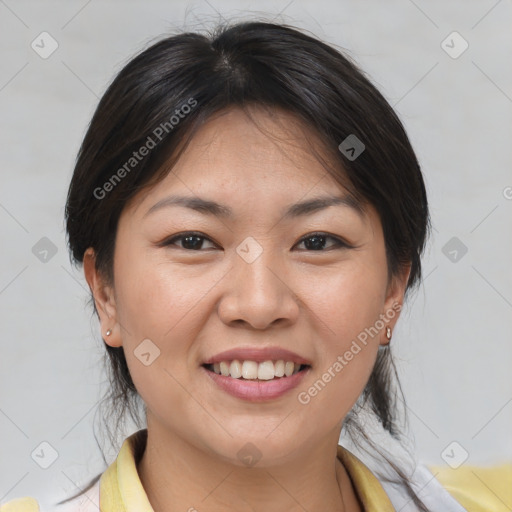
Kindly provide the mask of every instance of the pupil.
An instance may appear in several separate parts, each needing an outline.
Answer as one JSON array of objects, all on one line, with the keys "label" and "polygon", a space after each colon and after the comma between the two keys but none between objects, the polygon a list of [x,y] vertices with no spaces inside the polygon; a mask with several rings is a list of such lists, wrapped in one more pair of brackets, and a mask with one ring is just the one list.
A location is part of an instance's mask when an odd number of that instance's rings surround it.
[{"label": "pupil", "polygon": [[[194,249],[200,249],[201,245],[202,245],[202,241],[201,237],[194,235],[190,236],[188,236],[184,237],[183,242],[184,247],[189,248]],[[196,243],[188,243],[195,238]],[[188,244],[190,245],[187,247],[187,243]]]},{"label": "pupil", "polygon": [[[322,249],[324,245],[326,237],[322,236],[315,235],[310,237],[305,240],[305,244],[306,248],[315,250]],[[307,242],[311,240],[312,240],[316,241],[311,244]]]}]

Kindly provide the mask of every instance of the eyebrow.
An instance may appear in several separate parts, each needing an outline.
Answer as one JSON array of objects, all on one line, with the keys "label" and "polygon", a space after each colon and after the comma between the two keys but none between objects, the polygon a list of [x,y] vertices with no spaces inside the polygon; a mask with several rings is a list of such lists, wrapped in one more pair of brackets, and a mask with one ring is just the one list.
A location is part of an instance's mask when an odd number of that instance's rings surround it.
[{"label": "eyebrow", "polygon": [[[283,219],[288,219],[295,218],[319,211],[331,206],[344,206],[350,208],[356,212],[362,220],[366,213],[364,207],[353,196],[347,195],[342,196],[323,196],[289,205],[283,215]],[[233,211],[230,207],[218,203],[214,201],[197,197],[173,195],[164,198],[153,205],[144,215],[145,217],[163,208],[175,206],[182,206],[204,214],[211,215],[228,219],[233,219],[234,215]]]}]

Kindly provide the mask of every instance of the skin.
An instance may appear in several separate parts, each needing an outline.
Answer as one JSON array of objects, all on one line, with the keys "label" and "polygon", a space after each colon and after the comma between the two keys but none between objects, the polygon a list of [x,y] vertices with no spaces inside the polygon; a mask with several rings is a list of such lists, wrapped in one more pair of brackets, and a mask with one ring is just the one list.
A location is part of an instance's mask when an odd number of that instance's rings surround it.
[{"label": "skin", "polygon": [[[167,178],[126,205],[119,221],[114,258],[114,283],[108,284],[97,271],[92,247],[85,252],[84,272],[95,299],[103,333],[112,328],[112,335],[103,337],[110,346],[123,346],[132,378],[147,407],[148,443],[137,470],[155,512],[195,510],[280,511],[362,511],[349,476],[335,455],[343,420],[365,387],[373,367],[379,346],[388,343],[384,327],[306,406],[298,402],[297,393],[308,389],[349,347],[358,334],[403,300],[409,269],[389,282],[381,220],[373,207],[368,206],[364,219],[347,206],[337,205],[290,220],[282,220],[282,213],[289,204],[324,195],[341,195],[346,192],[308,151],[301,131],[291,115],[276,110],[272,117],[256,108],[253,114],[261,127],[279,137],[278,141],[260,130],[240,109],[230,109],[204,124]],[[253,403],[234,397],[217,388],[200,365],[208,358],[229,348],[278,346],[290,349],[312,361],[312,368],[301,385],[275,400]],[[212,199],[234,210],[233,220],[206,215],[181,206],[165,207],[145,216],[150,207],[171,193]],[[314,231],[328,232],[353,246],[337,248],[333,239],[326,238],[323,250],[310,249],[302,239]],[[188,248],[183,238],[166,247],[158,244],[183,231],[200,231],[205,237],[199,251]],[[147,367],[133,353],[141,341],[148,338],[160,349],[160,355]],[[264,250],[256,260],[248,264],[235,250],[248,237],[253,237]],[[249,469],[236,455],[250,441],[262,454],[257,464]],[[385,324],[393,329],[399,317],[398,313]]]}]

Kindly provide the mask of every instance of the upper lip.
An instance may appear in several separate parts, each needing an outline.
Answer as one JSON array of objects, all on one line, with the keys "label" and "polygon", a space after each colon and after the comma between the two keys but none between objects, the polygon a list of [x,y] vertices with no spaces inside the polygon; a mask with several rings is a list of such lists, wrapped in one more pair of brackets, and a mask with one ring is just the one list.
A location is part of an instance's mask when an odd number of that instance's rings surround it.
[{"label": "upper lip", "polygon": [[221,352],[207,359],[203,364],[210,364],[219,363],[223,361],[231,361],[236,360],[243,361],[247,360],[250,361],[261,362],[270,360],[275,361],[280,360],[287,361],[291,361],[298,364],[311,365],[311,362],[305,358],[289,350],[278,347],[268,347],[264,348],[260,347],[248,347],[244,348],[236,348]]}]

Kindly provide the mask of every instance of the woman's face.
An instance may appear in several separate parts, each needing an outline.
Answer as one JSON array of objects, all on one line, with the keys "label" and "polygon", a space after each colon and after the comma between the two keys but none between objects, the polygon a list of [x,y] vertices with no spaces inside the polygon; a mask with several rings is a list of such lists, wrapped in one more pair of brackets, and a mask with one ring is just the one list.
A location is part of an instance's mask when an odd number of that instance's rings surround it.
[{"label": "woman's face", "polygon": [[[208,453],[240,465],[247,451],[262,458],[259,466],[286,460],[296,449],[338,439],[342,421],[363,390],[373,368],[379,344],[386,344],[386,327],[396,325],[408,273],[387,287],[388,277],[383,235],[379,217],[371,206],[364,215],[343,201],[327,207],[289,209],[294,205],[320,198],[345,197],[346,192],[311,154],[289,114],[279,113],[280,125],[261,111],[254,111],[259,124],[279,137],[279,141],[263,133],[239,109],[232,109],[204,124],[168,177],[126,207],[119,220],[114,259],[114,287],[100,290],[97,286],[101,282],[86,257],[86,276],[95,293],[103,330],[114,329],[106,341],[113,346],[123,346],[131,376],[147,407],[148,423]],[[248,378],[260,371],[261,381],[214,374],[203,365],[222,352],[253,348],[253,352],[220,356],[226,363],[216,370],[236,370],[235,358]],[[255,364],[259,361],[307,361],[310,366],[296,375],[271,378],[272,367],[279,374],[282,364]],[[189,206],[169,200],[170,196],[181,196],[198,201]],[[214,210],[198,203],[204,200],[222,205]],[[271,349],[288,350],[295,355],[283,355]],[[288,390],[285,381],[294,383]]]}]

